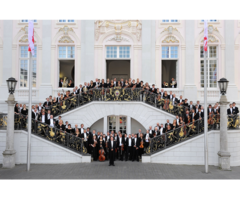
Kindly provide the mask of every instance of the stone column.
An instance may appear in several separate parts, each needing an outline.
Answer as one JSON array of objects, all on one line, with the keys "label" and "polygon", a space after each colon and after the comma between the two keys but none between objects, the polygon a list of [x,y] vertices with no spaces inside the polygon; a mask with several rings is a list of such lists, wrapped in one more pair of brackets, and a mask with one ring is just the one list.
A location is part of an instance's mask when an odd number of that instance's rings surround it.
[{"label": "stone column", "polygon": [[240,66],[234,66],[234,49],[235,47],[234,42],[235,44],[234,37],[234,20],[226,20],[224,21],[225,47],[225,52],[224,49],[224,45],[221,45],[222,54],[223,53],[225,53],[225,67],[223,66],[225,70],[225,78],[229,80],[228,89],[228,93],[227,95],[229,100],[232,101],[238,101],[238,93],[238,89],[236,85],[235,75],[237,71],[237,70],[234,69]]},{"label": "stone column", "polygon": [[[17,67],[12,65],[12,50],[13,44],[12,46],[13,40],[13,20],[3,20],[3,25],[2,29],[3,31],[2,46],[0,46],[0,54],[2,51],[2,55],[1,54],[0,57],[0,62],[2,62],[2,68],[0,77],[1,76],[2,76],[0,86],[0,94],[4,94],[0,96],[0,108],[1,112],[7,112],[7,107],[5,103],[4,104],[5,98],[5,94],[9,94],[8,93],[8,89],[7,87],[6,80],[10,77],[14,77],[17,75],[13,75],[12,71],[13,73],[12,67]],[[2,56],[2,60],[1,57],[1,55]]]},{"label": "stone column", "polygon": [[228,150],[228,141],[227,124],[227,120],[228,122],[227,115],[227,104],[228,106],[229,102],[227,102],[227,97],[224,95],[222,95],[220,99],[220,106],[221,110],[220,115],[220,150],[218,153],[218,161],[220,169],[225,170],[231,170],[230,167],[230,153]]},{"label": "stone column", "polygon": [[106,134],[107,134],[108,126],[107,121],[107,117],[106,115],[103,119],[103,133]]},{"label": "stone column", "polygon": [[129,116],[127,116],[127,135],[131,134],[131,117]]},{"label": "stone column", "polygon": [[[198,76],[201,76],[198,73],[197,67],[199,66],[199,60],[195,58],[195,55],[200,58],[200,51],[198,46],[194,46],[195,40],[194,36],[195,24],[195,20],[186,20],[185,23],[185,47],[183,46],[181,50],[182,50],[182,77],[181,75],[183,90],[184,88],[184,98],[188,98],[194,102],[194,105],[198,99],[197,98],[197,93],[196,80]],[[185,59],[185,64],[184,62]]]},{"label": "stone column", "polygon": [[[144,83],[148,82],[158,84],[154,81],[157,80],[158,80],[160,76],[160,74],[157,75],[157,77],[155,77],[156,72],[155,71],[155,52],[156,32],[156,20],[142,20],[142,57],[141,55],[142,61],[142,69],[141,76],[143,81],[144,79]],[[160,85],[157,86],[160,87]]]},{"label": "stone column", "polygon": [[52,55],[51,50],[51,45],[52,41],[51,37],[52,33],[52,20],[43,20],[42,23],[42,65],[37,67],[41,67],[41,77],[39,91],[39,101],[43,102],[48,96],[53,94],[52,91],[52,90],[54,86],[54,77],[58,76],[57,75],[57,72],[54,71],[55,67],[55,62],[51,62],[51,61],[56,58]]},{"label": "stone column", "polygon": [[2,168],[9,168],[7,169],[14,168],[15,166],[15,156],[16,152],[14,149],[14,106],[16,102],[13,94],[10,94],[7,101],[5,102],[8,104],[8,108],[7,127],[6,144],[6,148],[4,152],[3,153],[3,161]]},{"label": "stone column", "polygon": [[80,77],[81,77],[80,81],[81,83],[88,82],[94,78],[94,20],[82,20],[81,23],[81,73]]}]

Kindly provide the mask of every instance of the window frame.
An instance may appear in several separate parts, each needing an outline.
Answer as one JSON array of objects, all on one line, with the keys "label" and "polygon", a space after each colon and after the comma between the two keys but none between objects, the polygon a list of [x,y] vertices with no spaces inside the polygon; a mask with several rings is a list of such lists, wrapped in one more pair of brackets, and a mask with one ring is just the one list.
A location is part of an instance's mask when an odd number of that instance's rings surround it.
[{"label": "window frame", "polygon": [[[206,63],[208,67],[207,68],[207,89],[216,89],[218,88],[218,84],[216,82],[216,86],[217,87],[210,87],[210,78],[209,80],[210,74],[209,65],[209,61],[216,61],[217,73],[216,81],[217,82],[219,74],[219,50],[218,45],[208,45],[208,49],[207,54],[208,54],[206,59]],[[203,45],[201,45],[200,48],[200,63],[199,61],[200,65],[200,88],[203,89],[204,89],[204,85],[202,88],[202,84],[201,82],[202,80],[201,75],[202,77],[201,72],[201,61],[204,61],[204,57],[201,57],[201,50],[203,47]],[[212,47],[216,47],[216,57],[211,57],[211,58],[209,57],[210,53],[210,52],[209,48]]]},{"label": "window frame", "polygon": [[[105,48],[105,59],[108,60],[112,60],[110,59],[117,60],[115,59],[122,60],[130,60],[131,58],[131,45],[106,45]],[[112,57],[114,58],[110,57],[107,57],[107,47],[117,47],[117,56],[116,58]],[[129,57],[120,57],[120,47],[129,47]]]},{"label": "window frame", "polygon": [[[179,20],[177,19],[162,19],[161,22],[164,23],[179,23]],[[178,21],[173,21],[173,22],[171,20],[176,20]],[[165,20],[169,20],[170,21],[163,21]]]},{"label": "window frame", "polygon": [[[27,79],[29,76],[29,71],[30,57],[30,53],[31,52],[27,51],[28,52],[28,56],[26,57],[21,57],[21,47],[26,46],[24,47],[29,47],[26,45],[19,45],[19,84],[18,88],[22,90],[26,90],[30,88],[29,87],[28,85],[27,87],[21,86],[21,60],[26,60],[28,61],[27,70]],[[32,68],[33,66],[33,61],[36,61],[36,84],[35,88],[32,84],[32,87],[34,89],[38,88],[37,87],[37,72],[38,68],[37,61],[38,51],[36,56],[36,53],[35,56],[32,56]],[[35,53],[37,50],[37,45],[34,45],[35,49]],[[32,82],[33,84],[33,75],[32,77]],[[28,78],[27,80],[27,86],[28,84]],[[32,72],[33,74],[33,69]]]},{"label": "window frame", "polygon": [[[76,52],[76,50],[75,45],[58,45],[58,58],[60,60],[68,59],[66,60],[72,59],[70,60],[75,60]],[[66,57],[64,57],[64,58],[59,56],[60,55],[59,48],[61,47],[66,47]],[[72,58],[68,58],[68,47],[74,47],[74,57]]]},{"label": "window frame", "polygon": [[[161,56],[161,60],[178,60],[179,58],[179,45],[161,45]],[[164,58],[162,57],[163,55],[163,47],[169,47],[169,58]],[[171,47],[177,47],[177,58],[171,58]]]}]

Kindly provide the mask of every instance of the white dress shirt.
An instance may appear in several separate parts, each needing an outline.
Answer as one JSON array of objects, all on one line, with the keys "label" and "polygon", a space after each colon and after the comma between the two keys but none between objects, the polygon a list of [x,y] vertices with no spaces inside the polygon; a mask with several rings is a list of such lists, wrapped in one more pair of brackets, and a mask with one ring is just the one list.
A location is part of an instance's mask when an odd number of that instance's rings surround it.
[{"label": "white dress shirt", "polygon": [[45,123],[45,115],[42,115],[42,122]]},{"label": "white dress shirt", "polygon": [[122,146],[122,138],[119,138],[119,146]]},{"label": "white dress shirt", "polygon": [[53,119],[50,119],[50,126],[53,127],[54,127],[54,123]]},{"label": "white dress shirt", "polygon": [[111,141],[111,148],[113,148],[113,141]]},{"label": "white dress shirt", "polygon": [[130,138],[129,138],[128,142],[128,146],[131,146],[131,142],[132,142]]}]

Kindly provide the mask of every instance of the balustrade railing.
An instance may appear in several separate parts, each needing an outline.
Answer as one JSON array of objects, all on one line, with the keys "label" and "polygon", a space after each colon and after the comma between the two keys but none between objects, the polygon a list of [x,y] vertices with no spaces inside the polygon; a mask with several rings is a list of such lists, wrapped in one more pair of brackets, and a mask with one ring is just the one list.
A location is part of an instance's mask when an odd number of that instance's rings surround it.
[{"label": "balustrade railing", "polygon": [[[181,142],[185,141],[201,134],[204,133],[204,118],[197,120],[187,124],[184,124],[176,128],[172,128],[161,135],[155,136],[152,138],[150,138],[149,145],[147,149],[146,150],[146,154],[150,154],[163,150]],[[218,114],[213,114],[208,116],[208,131],[215,130],[219,130],[220,128],[220,115]],[[240,115],[237,114],[233,115],[228,115],[228,121],[227,125],[228,129],[239,129],[239,116]]]},{"label": "balustrade railing", "polygon": [[[66,148],[68,148],[74,151],[82,154],[86,154],[87,153],[87,149],[84,145],[83,140],[81,137],[67,132],[63,130],[58,129],[47,124],[34,119],[32,119],[31,133],[40,137],[48,140],[62,146]],[[14,129],[17,130],[23,130],[28,131],[28,116],[20,114],[15,114],[14,121]],[[0,114],[0,129],[5,129],[7,126],[7,114]]]},{"label": "balustrade railing", "polygon": [[141,101],[171,114],[176,115],[183,116],[187,108],[184,106],[170,100],[169,101],[163,97],[164,98],[159,98],[159,94],[153,93],[147,90],[143,90],[142,88],[122,88],[117,87],[113,88],[105,88],[91,89],[87,91],[76,94],[72,96],[63,98],[61,101],[50,106],[45,107],[47,110],[50,109],[53,116],[56,116],[64,113],[93,101]]}]

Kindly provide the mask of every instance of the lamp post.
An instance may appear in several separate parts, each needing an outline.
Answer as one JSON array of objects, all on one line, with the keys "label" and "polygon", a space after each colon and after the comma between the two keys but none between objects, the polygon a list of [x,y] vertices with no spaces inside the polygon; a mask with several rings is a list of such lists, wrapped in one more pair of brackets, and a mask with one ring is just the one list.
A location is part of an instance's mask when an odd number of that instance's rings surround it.
[{"label": "lamp post", "polygon": [[223,78],[221,78],[218,82],[220,90],[221,95],[220,100],[220,105],[221,109],[220,116],[220,150],[218,153],[218,161],[220,169],[225,170],[231,170],[230,167],[230,154],[228,151],[228,141],[227,124],[228,120],[227,115],[227,106],[229,103],[228,101],[227,103],[227,98],[225,95],[227,90],[228,82],[229,82],[227,79]]},{"label": "lamp post", "polygon": [[6,101],[8,105],[8,109],[7,126],[6,144],[6,148],[4,152],[3,153],[3,163],[2,168],[11,168],[15,167],[15,155],[16,151],[14,149],[14,111],[15,99],[13,93],[14,93],[17,82],[18,81],[11,77],[6,81],[7,83],[8,88],[9,92],[10,93],[7,101]]}]

